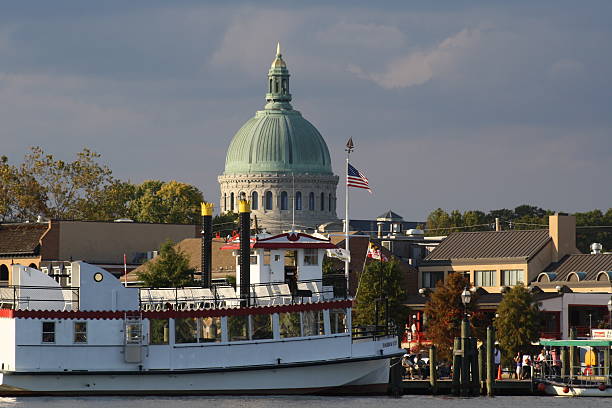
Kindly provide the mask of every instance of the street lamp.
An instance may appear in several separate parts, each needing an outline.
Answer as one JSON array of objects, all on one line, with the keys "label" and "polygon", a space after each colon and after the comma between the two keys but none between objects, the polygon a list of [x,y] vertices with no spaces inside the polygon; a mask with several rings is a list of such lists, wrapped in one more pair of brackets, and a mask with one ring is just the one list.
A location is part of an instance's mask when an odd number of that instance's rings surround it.
[{"label": "street lamp", "polygon": [[464,290],[461,294],[461,300],[464,305],[466,312],[466,316],[467,314],[467,306],[470,302],[471,298],[471,292],[470,292],[468,287],[466,286]]},{"label": "street lamp", "polygon": [[612,295],[611,297],[607,304],[608,309],[609,313],[609,328],[612,329]]}]

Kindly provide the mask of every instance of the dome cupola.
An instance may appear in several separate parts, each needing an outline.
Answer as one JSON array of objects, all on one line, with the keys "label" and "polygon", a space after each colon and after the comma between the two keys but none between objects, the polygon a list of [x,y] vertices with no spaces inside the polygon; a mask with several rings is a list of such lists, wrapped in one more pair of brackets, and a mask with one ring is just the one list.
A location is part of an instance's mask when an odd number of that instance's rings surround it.
[{"label": "dome cupola", "polygon": [[332,174],[331,162],[328,148],[323,138],[316,128],[289,104],[292,99],[289,89],[289,72],[280,50],[280,45],[277,45],[277,51],[268,73],[268,86],[264,110],[259,111],[238,130],[231,142],[227,152],[224,174],[291,173]]}]

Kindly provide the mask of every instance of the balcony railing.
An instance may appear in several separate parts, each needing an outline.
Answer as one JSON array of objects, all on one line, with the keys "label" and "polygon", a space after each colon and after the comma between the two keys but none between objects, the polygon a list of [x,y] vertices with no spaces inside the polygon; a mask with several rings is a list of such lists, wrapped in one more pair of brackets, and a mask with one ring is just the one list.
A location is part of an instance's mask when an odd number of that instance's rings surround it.
[{"label": "balcony railing", "polygon": [[50,310],[73,311],[78,310],[79,300],[79,288],[73,287],[24,286],[16,285],[0,288],[0,308],[19,310]]}]

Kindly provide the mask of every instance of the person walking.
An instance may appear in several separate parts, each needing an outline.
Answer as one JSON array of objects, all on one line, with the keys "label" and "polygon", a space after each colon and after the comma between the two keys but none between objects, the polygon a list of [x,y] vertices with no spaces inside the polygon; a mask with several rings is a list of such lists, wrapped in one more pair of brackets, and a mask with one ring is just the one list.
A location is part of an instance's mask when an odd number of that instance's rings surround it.
[{"label": "person walking", "polygon": [[497,379],[501,380],[501,375],[499,374],[499,370],[501,362],[501,352],[498,346],[496,345],[494,349],[494,357],[495,371],[495,375]]},{"label": "person walking", "polygon": [[516,367],[515,372],[516,378],[517,380],[520,379],[522,372],[522,359],[520,351],[519,351],[514,358],[515,366]]},{"label": "person walking", "polygon": [[522,372],[521,379],[527,379],[531,378],[532,360],[531,356],[529,354],[525,353],[522,357]]}]

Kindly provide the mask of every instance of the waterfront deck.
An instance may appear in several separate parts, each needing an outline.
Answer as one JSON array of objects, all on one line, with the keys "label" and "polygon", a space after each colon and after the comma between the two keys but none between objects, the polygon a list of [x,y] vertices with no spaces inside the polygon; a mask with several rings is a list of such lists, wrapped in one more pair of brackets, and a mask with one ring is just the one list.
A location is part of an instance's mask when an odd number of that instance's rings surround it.
[{"label": "waterfront deck", "polygon": [[[505,379],[503,380],[496,380],[494,384],[495,395],[532,395],[531,384],[532,386],[531,380],[519,380]],[[429,379],[423,380],[412,380],[406,379],[401,382],[402,393],[407,395],[412,394],[431,394],[432,392]],[[438,394],[450,394],[452,387],[452,380],[448,379],[437,380]]]}]

